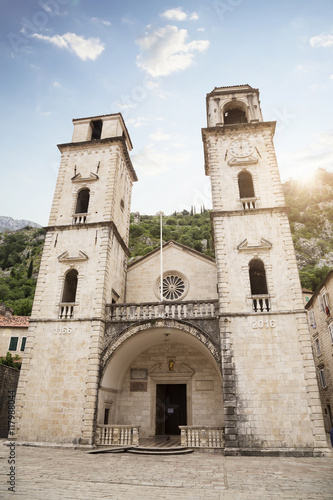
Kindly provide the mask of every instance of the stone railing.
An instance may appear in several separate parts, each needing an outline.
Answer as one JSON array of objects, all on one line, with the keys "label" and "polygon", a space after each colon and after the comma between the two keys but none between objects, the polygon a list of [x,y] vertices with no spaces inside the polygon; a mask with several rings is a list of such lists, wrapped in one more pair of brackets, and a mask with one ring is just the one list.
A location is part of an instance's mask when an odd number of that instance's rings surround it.
[{"label": "stone railing", "polygon": [[96,433],[95,444],[101,446],[106,445],[129,446],[135,446],[139,444],[139,430],[140,426],[124,425],[97,425]]},{"label": "stone railing", "polygon": [[196,448],[217,448],[221,449],[224,448],[224,428],[217,426],[178,426],[181,431],[181,446]]},{"label": "stone railing", "polygon": [[184,301],[177,303],[158,302],[134,304],[128,303],[107,305],[107,319],[114,322],[125,321],[137,321],[149,319],[167,318],[174,319],[174,318],[181,319],[199,319],[216,318],[218,314],[218,300],[211,300],[209,301]]},{"label": "stone railing", "polygon": [[256,208],[256,198],[254,197],[252,198],[241,198],[241,202],[243,207],[243,209],[251,209]]},{"label": "stone railing", "polygon": [[86,213],[82,213],[80,214],[78,213],[73,215],[73,224],[83,224],[87,222],[87,218],[88,214]]},{"label": "stone railing", "polygon": [[254,295],[252,296],[252,300],[253,308],[254,312],[269,312],[271,309],[269,297],[269,295]]},{"label": "stone railing", "polygon": [[59,318],[62,319],[72,319],[74,316],[74,309],[75,303],[61,303],[59,307]]}]

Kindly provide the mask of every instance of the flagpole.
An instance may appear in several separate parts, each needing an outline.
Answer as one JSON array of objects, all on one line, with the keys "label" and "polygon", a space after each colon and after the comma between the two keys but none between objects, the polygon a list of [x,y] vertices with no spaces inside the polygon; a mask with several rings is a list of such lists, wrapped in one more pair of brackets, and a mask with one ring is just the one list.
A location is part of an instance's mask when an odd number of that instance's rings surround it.
[{"label": "flagpole", "polygon": [[161,210],[160,215],[160,266],[161,282],[161,286],[160,301],[163,302],[163,264],[162,241],[162,217],[163,213]]}]

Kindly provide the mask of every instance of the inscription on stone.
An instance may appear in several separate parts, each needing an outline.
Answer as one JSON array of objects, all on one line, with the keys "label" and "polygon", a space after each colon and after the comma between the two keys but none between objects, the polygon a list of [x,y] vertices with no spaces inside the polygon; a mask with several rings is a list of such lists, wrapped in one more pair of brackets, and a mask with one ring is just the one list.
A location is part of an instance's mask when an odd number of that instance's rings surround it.
[{"label": "inscription on stone", "polygon": [[136,382],[132,381],[134,382],[130,382],[130,391],[133,392],[147,392],[147,382]]},{"label": "inscription on stone", "polygon": [[136,369],[131,369],[131,379],[134,380],[147,380],[147,371],[146,369],[134,368]]}]

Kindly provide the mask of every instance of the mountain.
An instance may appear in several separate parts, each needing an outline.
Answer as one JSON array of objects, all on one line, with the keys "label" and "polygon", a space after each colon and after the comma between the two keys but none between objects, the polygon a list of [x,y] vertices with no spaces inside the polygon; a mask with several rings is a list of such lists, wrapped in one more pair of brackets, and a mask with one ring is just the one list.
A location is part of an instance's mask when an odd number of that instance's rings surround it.
[{"label": "mountain", "polygon": [[23,228],[28,226],[30,227],[37,228],[41,228],[42,226],[28,220],[17,220],[10,217],[0,216],[0,232],[7,231],[15,231]]},{"label": "mountain", "polygon": [[[333,173],[319,168],[308,182],[291,179],[283,184],[286,203],[289,208],[289,217],[302,286],[314,291],[333,266]],[[6,231],[0,232],[0,301],[13,308],[16,315],[30,315],[45,233],[41,227],[29,221],[16,221],[8,217],[0,217],[0,229],[2,221],[6,220],[10,223],[19,223],[25,228],[17,230],[6,227]],[[210,223],[210,211],[202,207],[200,213],[196,214],[193,206],[190,212],[185,210],[163,217],[163,240],[167,241],[171,239],[210,256],[214,256]],[[160,220],[158,216],[142,215],[136,213],[131,215],[129,247],[131,252],[130,262],[159,246],[160,228]]]},{"label": "mountain", "polygon": [[297,180],[291,179],[284,183],[283,187],[286,203],[290,207],[289,218],[300,275],[303,287],[314,290],[333,265],[333,173],[319,168],[310,178],[303,180]]}]

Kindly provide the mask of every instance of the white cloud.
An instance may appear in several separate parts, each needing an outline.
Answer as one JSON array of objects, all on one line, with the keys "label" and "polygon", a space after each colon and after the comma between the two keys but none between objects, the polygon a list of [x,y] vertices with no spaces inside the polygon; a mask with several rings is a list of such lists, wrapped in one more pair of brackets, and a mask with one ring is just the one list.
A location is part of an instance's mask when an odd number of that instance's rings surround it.
[{"label": "white cloud", "polygon": [[298,65],[295,67],[295,71],[299,73],[307,73],[309,71],[307,67],[303,65]]},{"label": "white cloud", "polygon": [[75,53],[78,57],[84,61],[88,59],[94,60],[102,53],[106,46],[97,38],[93,38],[85,39],[84,37],[76,35],[75,33],[67,33],[63,35],[47,36],[35,33],[32,37],[40,40],[48,42],[54,45],[59,48],[64,48],[70,51]]},{"label": "white cloud", "polygon": [[187,14],[179,7],[177,8],[173,9],[170,9],[166,11],[161,14],[161,17],[163,17],[170,20],[182,21],[187,19]]},{"label": "white cloud", "polygon": [[167,10],[159,15],[169,20],[177,21],[194,20],[198,20],[199,18],[198,14],[195,11],[191,14],[187,14],[187,13],[183,11],[181,7],[177,7],[177,8]]},{"label": "white cloud", "polygon": [[57,88],[61,87],[61,86],[60,82],[56,81],[54,81],[52,85],[52,86]]},{"label": "white cloud", "polygon": [[111,22],[107,20],[105,20],[95,17],[91,18],[91,20],[92,22],[104,24],[106,26],[111,26]]},{"label": "white cloud", "polygon": [[133,163],[136,169],[144,175],[149,176],[153,176],[161,174],[163,172],[169,171],[171,166],[178,164],[184,164],[189,158],[189,153],[184,153],[176,154],[173,152],[167,151],[161,152],[160,150],[156,150],[152,144],[148,144],[141,152],[132,156]]},{"label": "white cloud", "polygon": [[49,116],[53,113],[50,111],[42,111],[40,106],[38,105],[35,109],[35,110],[39,115],[44,116]]},{"label": "white cloud", "polygon": [[332,76],[331,74],[329,78],[332,80],[333,80],[333,73]]},{"label": "white cloud", "polygon": [[332,46],[333,44],[333,34],[326,35],[322,34],[310,38],[310,43],[312,47],[322,47],[326,48]]},{"label": "white cloud", "polygon": [[310,143],[308,147],[293,153],[287,153],[279,155],[281,175],[284,179],[290,177],[303,176],[315,171],[318,168],[323,168],[331,171],[333,163],[333,133],[324,133],[316,135],[316,142]]},{"label": "white cloud", "polygon": [[142,37],[137,42],[141,50],[140,54],[137,57],[137,65],[153,77],[165,76],[173,72],[183,70],[190,66],[194,61],[194,52],[204,52],[209,47],[209,41],[205,40],[195,40],[189,43],[184,43],[189,34],[186,29],[179,29],[175,26],[168,25]]},{"label": "white cloud", "polygon": [[165,141],[170,139],[171,137],[169,134],[165,133],[160,129],[159,129],[155,132],[154,132],[149,136],[151,140],[156,141]]},{"label": "white cloud", "polygon": [[129,125],[133,125],[133,127],[137,128],[139,127],[146,126],[148,121],[146,117],[139,117],[135,118],[130,118],[127,120],[127,124]]}]

